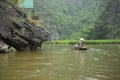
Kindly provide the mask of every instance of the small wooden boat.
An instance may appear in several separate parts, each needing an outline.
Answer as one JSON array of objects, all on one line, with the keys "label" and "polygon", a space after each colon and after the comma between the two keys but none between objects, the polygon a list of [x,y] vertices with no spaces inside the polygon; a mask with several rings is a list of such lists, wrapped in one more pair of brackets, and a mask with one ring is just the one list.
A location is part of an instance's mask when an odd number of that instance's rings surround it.
[{"label": "small wooden boat", "polygon": [[87,50],[87,47],[80,47],[75,45],[74,48],[77,50]]},{"label": "small wooden boat", "polygon": [[87,48],[85,47],[81,47],[83,48],[79,47],[75,47],[76,50],[87,50]]}]

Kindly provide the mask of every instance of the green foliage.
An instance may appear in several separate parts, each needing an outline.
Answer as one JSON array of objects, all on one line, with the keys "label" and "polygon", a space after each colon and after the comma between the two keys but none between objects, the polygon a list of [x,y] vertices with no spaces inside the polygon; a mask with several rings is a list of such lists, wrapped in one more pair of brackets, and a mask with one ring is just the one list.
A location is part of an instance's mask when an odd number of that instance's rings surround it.
[{"label": "green foliage", "polygon": [[[116,9],[118,7],[111,6],[111,4],[118,1],[119,4],[119,0],[36,0],[35,3],[35,14],[40,16],[41,21],[43,25],[44,26],[50,31],[51,35],[58,33],[59,37],[59,39],[63,40],[64,39],[78,39],[81,37],[83,37],[87,39],[106,39],[111,38],[109,39],[119,38],[119,35],[118,37],[120,31],[116,28],[119,28],[118,23],[115,22],[118,22],[119,22],[119,20],[117,21],[117,18],[115,17],[119,17],[119,13],[117,14],[112,14],[111,15],[112,11],[109,10],[115,10],[109,7],[113,7]],[[108,23],[114,23],[112,25]],[[114,13],[114,11],[112,12]],[[111,19],[111,22],[110,21]]]},{"label": "green foliage", "polygon": [[[110,0],[106,3],[108,4],[99,18],[96,22],[95,26],[92,30],[91,33],[92,31],[93,35],[92,38],[97,39],[119,39],[120,37],[119,38],[120,32],[120,22],[119,24],[120,19],[119,12],[120,14],[120,10],[119,6],[120,8],[119,2],[120,4],[120,0],[116,0],[112,1],[114,0]],[[114,6],[111,6],[112,5]]]},{"label": "green foliage", "polygon": [[[102,1],[90,0],[78,0],[80,1],[76,0],[50,0],[52,1],[47,0],[41,1],[43,0],[37,0],[35,4],[37,5],[35,9],[36,14],[38,14],[42,20],[42,24],[51,32],[51,35],[57,33],[59,34],[59,39],[77,39],[82,36],[86,38],[89,38],[88,33],[90,32],[89,28],[91,28],[88,26],[94,26],[94,23],[100,14],[100,13],[102,10],[100,6],[102,5],[104,8],[104,3]],[[38,3],[40,4],[37,4]]]}]

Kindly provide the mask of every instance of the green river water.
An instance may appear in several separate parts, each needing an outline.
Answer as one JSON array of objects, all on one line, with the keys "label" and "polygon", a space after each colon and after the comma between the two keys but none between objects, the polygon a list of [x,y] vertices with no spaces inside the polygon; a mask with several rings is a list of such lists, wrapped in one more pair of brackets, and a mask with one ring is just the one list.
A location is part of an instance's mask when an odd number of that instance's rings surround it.
[{"label": "green river water", "polygon": [[74,50],[73,45],[61,44],[44,44],[43,47],[44,48],[40,51],[30,51],[13,53],[5,54],[0,54],[0,80],[120,80],[120,45],[118,44],[108,44],[90,45],[86,45],[88,46],[88,50],[81,51],[77,50]]}]

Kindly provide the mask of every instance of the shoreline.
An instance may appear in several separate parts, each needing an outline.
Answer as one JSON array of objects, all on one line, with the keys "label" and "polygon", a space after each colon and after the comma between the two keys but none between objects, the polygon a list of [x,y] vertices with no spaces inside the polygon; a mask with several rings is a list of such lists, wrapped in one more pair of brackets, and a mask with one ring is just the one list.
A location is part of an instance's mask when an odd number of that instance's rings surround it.
[{"label": "shoreline", "polygon": [[[85,40],[85,44],[120,44],[120,40],[119,39],[117,40]],[[44,44],[75,44],[79,42],[79,40],[56,40],[52,41],[45,41]]]}]

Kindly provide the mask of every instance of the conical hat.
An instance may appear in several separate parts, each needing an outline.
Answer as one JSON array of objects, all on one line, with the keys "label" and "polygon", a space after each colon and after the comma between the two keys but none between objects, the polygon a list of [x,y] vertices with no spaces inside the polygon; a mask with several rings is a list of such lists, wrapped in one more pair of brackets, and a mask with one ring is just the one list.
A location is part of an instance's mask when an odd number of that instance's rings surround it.
[{"label": "conical hat", "polygon": [[84,41],[84,38],[80,38],[80,41]]}]

